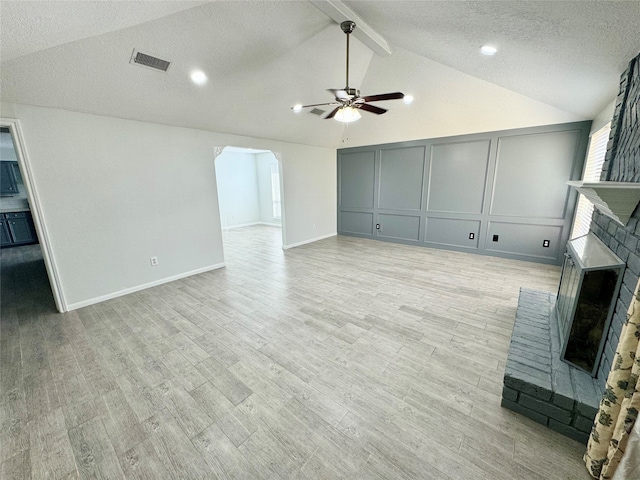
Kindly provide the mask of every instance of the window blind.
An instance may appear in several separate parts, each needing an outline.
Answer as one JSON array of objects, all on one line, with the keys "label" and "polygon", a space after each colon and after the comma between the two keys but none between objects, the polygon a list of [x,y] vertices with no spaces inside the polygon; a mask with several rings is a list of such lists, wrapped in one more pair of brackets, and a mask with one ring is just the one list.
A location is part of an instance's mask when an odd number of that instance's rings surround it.
[{"label": "window blind", "polygon": [[[611,126],[609,123],[594,133],[590,139],[587,157],[583,174],[582,180],[586,182],[599,182],[606,153]],[[589,232],[593,210],[593,205],[580,193],[573,224],[570,238],[574,238],[585,235]]]}]

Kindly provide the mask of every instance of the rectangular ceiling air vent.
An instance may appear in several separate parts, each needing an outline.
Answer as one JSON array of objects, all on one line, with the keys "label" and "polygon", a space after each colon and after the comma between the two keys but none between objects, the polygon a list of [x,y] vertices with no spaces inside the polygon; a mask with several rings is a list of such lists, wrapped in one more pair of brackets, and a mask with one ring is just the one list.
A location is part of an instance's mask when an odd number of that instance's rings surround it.
[{"label": "rectangular ceiling air vent", "polygon": [[131,58],[130,63],[166,72],[170,66],[170,62],[150,55],[139,52],[134,49]]},{"label": "rectangular ceiling air vent", "polygon": [[321,116],[325,113],[325,111],[317,108],[314,108],[310,110],[309,113],[314,115]]}]

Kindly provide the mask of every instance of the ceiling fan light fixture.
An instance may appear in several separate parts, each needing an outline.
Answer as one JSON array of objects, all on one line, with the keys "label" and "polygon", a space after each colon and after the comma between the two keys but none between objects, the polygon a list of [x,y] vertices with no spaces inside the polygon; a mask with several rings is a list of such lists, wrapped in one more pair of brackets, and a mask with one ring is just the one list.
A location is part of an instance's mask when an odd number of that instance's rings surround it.
[{"label": "ceiling fan light fixture", "polygon": [[301,104],[297,104],[291,109],[296,113],[298,113],[302,111],[303,106]]},{"label": "ceiling fan light fixture", "polygon": [[354,122],[361,118],[360,112],[355,108],[351,106],[346,106],[339,109],[336,113],[334,117],[336,121],[344,123],[349,123]]},{"label": "ceiling fan light fixture", "polygon": [[490,56],[494,56],[497,52],[497,48],[489,45],[483,45],[485,46],[481,46],[480,51],[483,55]]},{"label": "ceiling fan light fixture", "polygon": [[414,101],[414,97],[411,95],[404,95],[403,100],[404,103],[408,105],[412,103]]},{"label": "ceiling fan light fixture", "polygon": [[198,85],[202,85],[206,83],[207,81],[207,77],[205,73],[201,71],[193,71],[190,76],[191,80],[196,84]]}]

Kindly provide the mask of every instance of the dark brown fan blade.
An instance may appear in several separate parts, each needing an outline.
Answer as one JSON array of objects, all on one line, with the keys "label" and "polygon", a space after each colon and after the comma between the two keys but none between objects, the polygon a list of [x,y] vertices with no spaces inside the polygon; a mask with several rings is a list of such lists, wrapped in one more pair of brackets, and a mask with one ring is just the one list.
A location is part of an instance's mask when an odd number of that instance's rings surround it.
[{"label": "dark brown fan blade", "polygon": [[404,94],[400,92],[396,92],[392,93],[380,94],[368,96],[363,97],[365,102],[371,102],[389,100],[400,99],[404,98]]},{"label": "dark brown fan blade", "polygon": [[341,107],[339,107],[341,106],[337,107],[328,114],[324,119],[329,119],[333,118]]},{"label": "dark brown fan blade", "polygon": [[364,110],[378,115],[387,112],[387,110],[382,108],[364,103],[359,106],[360,110]]}]

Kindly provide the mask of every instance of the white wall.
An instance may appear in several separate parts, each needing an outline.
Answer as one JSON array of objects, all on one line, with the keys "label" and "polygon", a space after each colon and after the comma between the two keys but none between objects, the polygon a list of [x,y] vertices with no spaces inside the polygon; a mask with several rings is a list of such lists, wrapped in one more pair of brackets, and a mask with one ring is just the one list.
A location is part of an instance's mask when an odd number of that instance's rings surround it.
[{"label": "white wall", "polygon": [[[284,248],[306,243],[309,239],[325,237],[336,233],[337,227],[337,161],[334,154],[332,161],[326,161],[324,154],[321,150],[311,150],[304,146],[292,144],[286,157],[283,153],[282,178],[283,176],[284,203],[283,210],[285,230]],[[295,159],[296,166],[292,169],[289,158]],[[298,201],[304,198],[304,202]]]},{"label": "white wall", "polygon": [[[64,300],[69,308],[75,308],[179,276],[221,265],[224,260],[214,167],[214,146],[231,145],[272,150],[282,158],[286,224],[283,234],[285,247],[336,234],[336,150],[162,125],[3,102],[2,116],[20,120],[26,149],[59,277]],[[159,266],[151,268],[149,258],[152,254],[159,257]]]},{"label": "white wall", "polygon": [[590,133],[592,134],[601,129],[603,126],[612,121],[615,108],[616,99],[614,99],[606,105],[598,114],[592,123],[591,131]]},{"label": "white wall", "polygon": [[391,143],[496,131],[582,121],[587,119],[582,115],[565,111],[487,81],[477,78],[401,48],[396,48],[392,55],[385,57],[373,56],[360,90],[364,92],[388,92],[391,84],[395,90],[414,95],[415,99],[411,105],[406,105],[402,102],[385,102],[384,107],[390,109],[388,114],[378,116],[366,114],[347,133],[343,147],[363,146],[380,143]]},{"label": "white wall", "polygon": [[222,228],[258,223],[261,221],[261,214],[258,191],[258,178],[256,168],[256,160],[254,154],[224,151],[215,161],[219,203]]},{"label": "white wall", "polygon": [[271,165],[278,165],[278,161],[272,153],[255,154],[255,163],[257,175],[259,200],[260,222],[275,225],[281,225],[281,218],[273,218],[273,204],[272,193],[271,170]]}]

